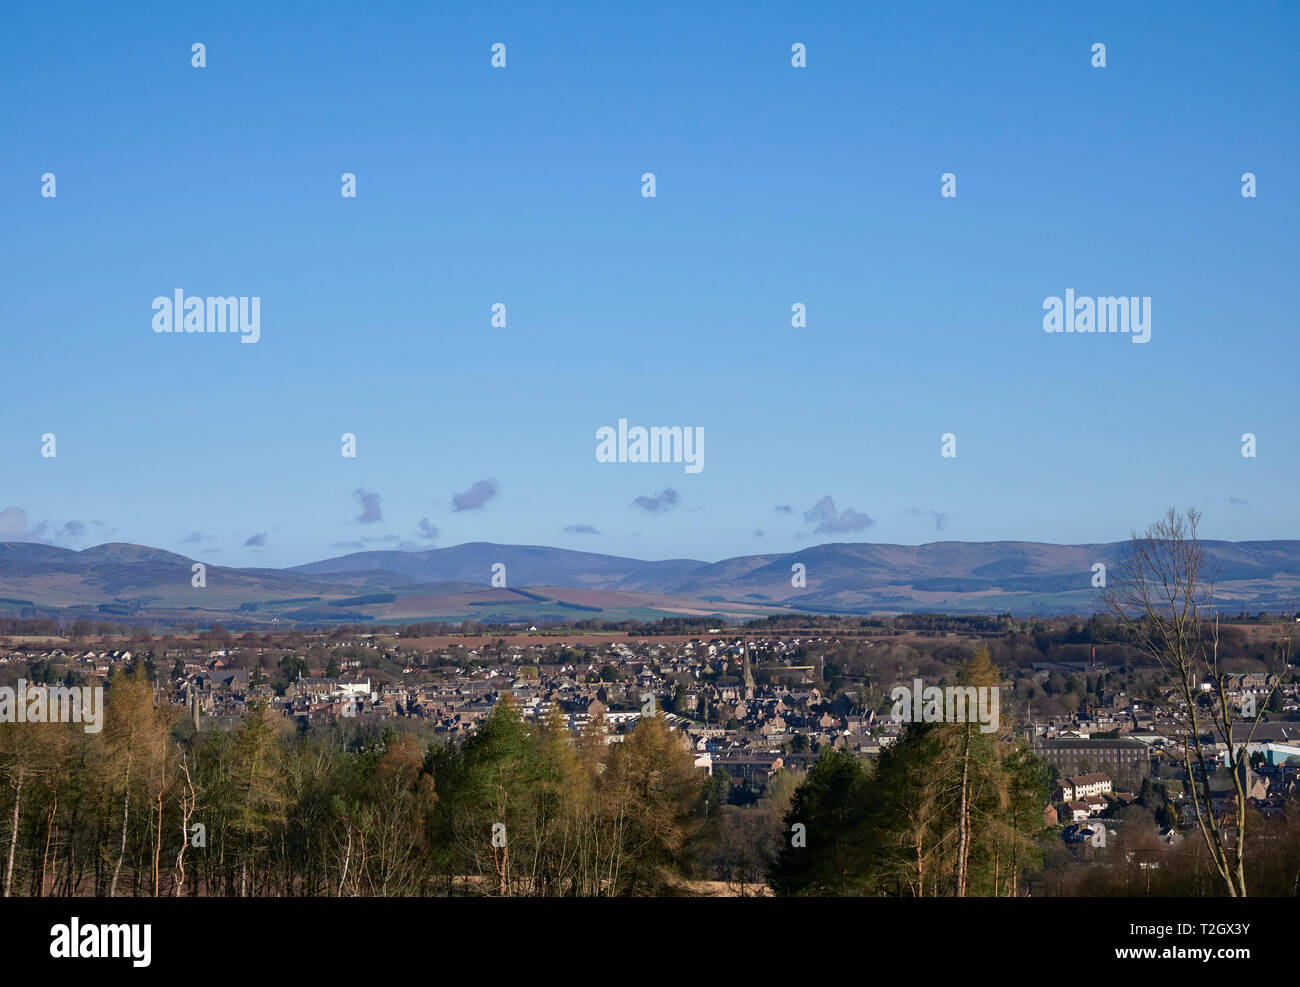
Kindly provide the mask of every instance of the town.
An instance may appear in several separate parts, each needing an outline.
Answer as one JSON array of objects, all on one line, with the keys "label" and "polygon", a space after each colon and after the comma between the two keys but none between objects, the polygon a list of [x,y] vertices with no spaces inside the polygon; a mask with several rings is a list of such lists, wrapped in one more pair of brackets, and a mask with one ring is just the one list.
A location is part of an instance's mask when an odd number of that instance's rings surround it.
[{"label": "town", "polygon": [[[157,706],[170,708],[196,733],[233,730],[256,706],[290,732],[345,728],[413,733],[422,743],[460,745],[476,734],[496,707],[508,703],[525,723],[560,722],[575,739],[596,728],[605,744],[620,743],[647,717],[660,717],[729,812],[765,804],[778,778],[803,779],[825,750],[843,752],[868,766],[901,740],[909,724],[890,695],[918,676],[932,682],[954,682],[958,665],[981,646],[992,654],[1002,710],[997,741],[1026,747],[1047,766],[1051,789],[1038,810],[1062,861],[1084,867],[1120,853],[1143,870],[1159,868],[1158,847],[1177,847],[1196,826],[1197,803],[1186,792],[1204,776],[1197,762],[1189,780],[1180,721],[1153,690],[1151,671],[1133,660],[1105,618],[1041,620],[917,617],[803,619],[804,627],[648,627],[622,632],[563,626],[499,628],[490,634],[475,626],[412,625],[389,629],[349,626],[311,631],[229,633],[218,626],[191,634],[103,637],[78,643],[31,635],[0,638],[0,680],[107,686],[111,706],[113,680],[143,664]],[[1240,791],[1260,817],[1296,823],[1300,813],[1300,677],[1294,664],[1277,669],[1226,673],[1222,697],[1210,681],[1198,683],[1199,701],[1263,713],[1236,726],[1232,748],[1212,731],[1201,737],[1213,813],[1226,819]],[[1282,618],[1245,620],[1221,629],[1225,649],[1242,668],[1265,664],[1260,636],[1290,630]],[[1247,757],[1234,782],[1232,752],[1244,745]],[[716,872],[734,884],[739,867],[733,861]],[[740,883],[762,886],[757,865]]]}]

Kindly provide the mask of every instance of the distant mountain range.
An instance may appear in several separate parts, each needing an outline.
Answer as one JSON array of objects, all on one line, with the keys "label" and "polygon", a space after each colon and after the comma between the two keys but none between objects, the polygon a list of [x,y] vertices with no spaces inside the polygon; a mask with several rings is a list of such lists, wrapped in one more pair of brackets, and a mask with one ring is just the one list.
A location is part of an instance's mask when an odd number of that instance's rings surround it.
[{"label": "distant mountain range", "polygon": [[[786,611],[856,614],[923,611],[956,613],[1087,614],[1100,610],[1099,592],[1091,586],[1094,562],[1113,568],[1128,543],[1065,545],[1029,542],[940,542],[917,546],[859,543],[822,544],[790,553],[738,557],[713,563],[687,559],[649,561],[555,548],[478,542],[419,552],[379,551],[355,553],[285,569],[207,567],[203,589],[192,586],[192,559],[166,550],[116,542],[78,551],[35,543],[0,541],[0,615],[89,618],[248,626],[376,621],[477,620],[534,622],[550,619],[654,619],[675,613],[741,619]],[[1289,610],[1300,600],[1300,541],[1212,542],[1201,543],[1218,572],[1217,595],[1231,610]],[[490,585],[496,564],[503,565],[507,589]],[[792,583],[794,566],[802,564],[806,585]]]}]

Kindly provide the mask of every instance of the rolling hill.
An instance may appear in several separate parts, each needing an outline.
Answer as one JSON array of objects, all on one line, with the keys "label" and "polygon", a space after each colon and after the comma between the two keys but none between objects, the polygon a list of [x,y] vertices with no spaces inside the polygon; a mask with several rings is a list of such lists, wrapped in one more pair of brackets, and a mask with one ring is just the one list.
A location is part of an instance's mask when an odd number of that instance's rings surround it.
[{"label": "rolling hill", "polygon": [[[0,542],[0,615],[91,616],[200,623],[233,618],[246,624],[438,620],[652,619],[669,614],[700,614],[740,620],[781,611],[857,614],[928,611],[959,613],[1092,613],[1100,608],[1099,592],[1091,585],[1095,562],[1113,567],[1128,543],[1068,545],[1028,542],[939,542],[922,545],[828,543],[785,554],[745,556],[712,562],[684,559],[652,561],[546,547],[478,542],[418,552],[370,551],[334,557],[286,569],[207,566],[205,588],[191,586],[192,558],[147,546],[113,543],[78,551],[35,543]],[[1218,573],[1217,596],[1231,610],[1294,610],[1300,597],[1300,541],[1210,542],[1201,543]],[[505,564],[509,590],[490,586],[494,564]],[[792,567],[803,565],[807,585],[792,586]]]}]

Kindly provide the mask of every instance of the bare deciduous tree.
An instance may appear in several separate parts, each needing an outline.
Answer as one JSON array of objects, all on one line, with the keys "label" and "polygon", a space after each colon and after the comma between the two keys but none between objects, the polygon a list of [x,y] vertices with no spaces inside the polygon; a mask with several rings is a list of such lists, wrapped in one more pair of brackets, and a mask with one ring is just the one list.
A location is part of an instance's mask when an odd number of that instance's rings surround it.
[{"label": "bare deciduous tree", "polygon": [[[1246,782],[1249,768],[1246,749],[1264,712],[1263,704],[1252,714],[1248,708],[1239,715],[1228,698],[1227,675],[1220,662],[1218,616],[1215,611],[1214,570],[1196,534],[1201,515],[1192,508],[1181,515],[1171,507],[1161,519],[1150,525],[1142,535],[1133,534],[1128,554],[1119,562],[1103,598],[1138,652],[1160,668],[1163,689],[1151,699],[1175,722],[1190,796],[1200,831],[1215,868],[1229,896],[1247,895],[1245,864],[1246,828],[1249,806]],[[1202,738],[1206,734],[1220,733],[1229,753],[1235,798],[1231,809],[1217,818],[1213,810],[1210,783],[1215,761]],[[1204,705],[1202,683],[1210,684],[1209,703]]]}]

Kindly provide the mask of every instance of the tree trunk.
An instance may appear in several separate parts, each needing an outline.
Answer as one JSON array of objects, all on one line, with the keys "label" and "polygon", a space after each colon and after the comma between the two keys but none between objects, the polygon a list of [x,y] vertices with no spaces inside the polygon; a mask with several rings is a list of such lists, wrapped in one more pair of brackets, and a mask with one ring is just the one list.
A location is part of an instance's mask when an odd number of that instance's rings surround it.
[{"label": "tree trunk", "polygon": [[17,776],[17,781],[15,789],[15,799],[11,822],[11,835],[7,861],[2,896],[6,898],[10,896],[11,884],[15,861],[20,815],[21,797],[24,779],[23,769],[19,766]]},{"label": "tree trunk", "polygon": [[995,898],[999,896],[1000,860],[1000,838],[995,839],[994,850],[993,894]]},{"label": "tree trunk", "polygon": [[959,836],[957,854],[957,867],[955,896],[964,897],[966,893],[968,852],[969,848],[969,762],[970,728],[968,723],[963,733],[962,772],[960,799]]},{"label": "tree trunk", "polygon": [[52,839],[53,824],[57,814],[58,798],[56,793],[47,821],[47,835],[42,860],[42,868],[38,896],[42,897],[45,895],[46,881],[49,870],[50,850]]},{"label": "tree trunk", "polygon": [[110,884],[109,897],[114,897],[122,866],[126,848],[128,827],[129,805],[129,791],[132,755],[128,754],[125,776],[124,797],[120,846],[119,853]]},{"label": "tree trunk", "polygon": [[1018,893],[1018,845],[1019,841],[1018,820],[1018,799],[1013,805],[1012,838],[1011,884],[1010,893],[1011,897],[1016,897]]},{"label": "tree trunk", "polygon": [[159,897],[160,885],[160,859],[162,836],[163,804],[163,794],[160,790],[156,798],[157,806],[155,843],[153,859],[153,894],[155,898]]}]

